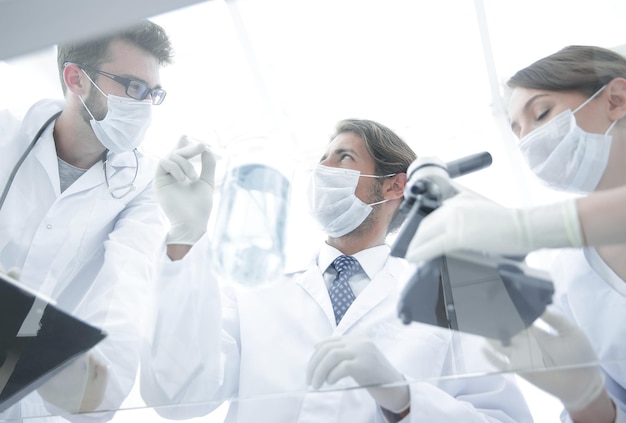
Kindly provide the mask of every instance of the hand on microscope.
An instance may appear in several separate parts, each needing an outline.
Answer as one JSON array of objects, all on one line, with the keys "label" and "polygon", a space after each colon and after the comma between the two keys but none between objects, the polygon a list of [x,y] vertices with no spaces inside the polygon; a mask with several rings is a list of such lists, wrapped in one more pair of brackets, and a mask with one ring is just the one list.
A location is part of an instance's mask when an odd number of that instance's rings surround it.
[{"label": "hand on microscope", "polygon": [[566,246],[582,246],[583,238],[579,224],[574,200],[550,205],[528,208],[507,208],[484,197],[468,191],[460,191],[460,193],[444,201],[442,205],[426,216],[421,222],[407,250],[406,257],[411,262],[421,262],[459,250],[470,250],[510,256],[523,256],[532,251],[542,248],[550,248]]},{"label": "hand on microscope", "polygon": [[500,370],[513,370],[530,383],[559,399],[574,422],[586,422],[615,421],[616,409],[605,388],[605,377],[598,363],[598,359],[590,341],[582,330],[564,316],[553,310],[546,310],[538,320],[526,329],[518,333],[506,344],[493,340],[489,340],[488,347],[483,350],[486,358]]}]

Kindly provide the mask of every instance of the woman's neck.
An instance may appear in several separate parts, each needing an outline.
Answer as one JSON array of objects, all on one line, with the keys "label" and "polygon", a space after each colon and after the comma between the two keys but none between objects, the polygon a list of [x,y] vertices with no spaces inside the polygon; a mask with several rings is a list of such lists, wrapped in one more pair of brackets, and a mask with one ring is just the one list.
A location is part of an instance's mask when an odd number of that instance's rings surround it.
[{"label": "woman's neck", "polygon": [[613,139],[610,152],[610,156],[604,173],[598,184],[596,191],[614,188],[626,185],[626,136],[619,136],[615,135]]},{"label": "woman's neck", "polygon": [[626,244],[616,244],[614,245],[608,245],[596,247],[598,254],[607,265],[626,283]]}]

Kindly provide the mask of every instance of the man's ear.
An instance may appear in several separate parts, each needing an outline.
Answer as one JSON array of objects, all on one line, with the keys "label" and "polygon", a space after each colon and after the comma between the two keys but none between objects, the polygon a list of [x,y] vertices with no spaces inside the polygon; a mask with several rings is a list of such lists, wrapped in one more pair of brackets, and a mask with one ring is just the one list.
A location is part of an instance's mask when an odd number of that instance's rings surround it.
[{"label": "man's ear", "polygon": [[607,89],[609,101],[609,117],[611,121],[618,120],[626,116],[626,79],[618,77],[610,81],[607,85]]},{"label": "man's ear", "polygon": [[74,94],[83,96],[88,94],[90,81],[87,78],[81,68],[77,64],[69,63],[64,66],[63,73],[63,80],[68,90]]},{"label": "man's ear", "polygon": [[391,177],[385,179],[383,196],[387,200],[393,200],[398,199],[403,197],[404,193],[404,189],[406,185],[407,181],[407,173],[399,173]]}]

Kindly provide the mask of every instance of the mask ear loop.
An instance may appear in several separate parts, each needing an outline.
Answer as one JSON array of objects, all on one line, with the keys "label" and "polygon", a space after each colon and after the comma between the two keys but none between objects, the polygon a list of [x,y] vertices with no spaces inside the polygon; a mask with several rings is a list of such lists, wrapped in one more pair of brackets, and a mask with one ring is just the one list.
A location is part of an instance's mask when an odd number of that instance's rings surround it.
[{"label": "mask ear loop", "polygon": [[108,95],[102,91],[99,87],[85,71],[81,68],[81,70],[89,80],[104,97],[108,98]]},{"label": "mask ear loop", "polygon": [[370,206],[373,206],[385,203],[391,201],[388,199],[382,199],[384,200],[380,200],[380,201],[368,204],[366,205]]},{"label": "mask ear loop", "polygon": [[610,124],[610,125],[608,129],[606,131],[604,135],[605,135],[605,136],[609,134],[609,133],[613,128],[615,126],[619,119],[618,119],[614,121]]},{"label": "mask ear loop", "polygon": [[392,174],[380,175],[374,175],[360,174],[359,177],[363,177],[376,178],[378,179],[392,177],[396,175],[396,173],[390,173]]},{"label": "mask ear loop", "polygon": [[584,107],[586,105],[596,97],[605,89],[607,85],[606,84],[603,86],[590,97],[586,100],[574,110],[573,111],[572,113],[574,114]]},{"label": "mask ear loop", "polygon": [[[607,84],[603,86],[595,93],[589,98],[585,101],[572,112],[574,114],[581,109],[587,104],[600,94],[607,86]],[[606,136],[613,128],[616,124],[619,119],[614,121],[613,121],[605,132],[604,135]]]},{"label": "mask ear loop", "polygon": [[[81,70],[88,79],[96,88],[105,98],[108,98],[108,95],[103,92],[97,85],[81,67]],[[89,109],[86,105],[80,94],[79,98],[84,107],[87,111],[93,120],[97,120],[95,118]]]},{"label": "mask ear loop", "polygon": [[[110,186],[107,170],[107,166],[108,160],[103,161],[103,167],[106,186],[109,193],[113,198],[117,199],[121,199],[125,197],[137,188],[134,183],[138,175],[138,169],[139,165],[138,161],[137,150],[133,149],[134,156],[136,165],[135,168],[135,172],[132,179],[130,183],[122,185],[118,187],[114,187]],[[116,194],[118,191],[126,190],[120,195]]]},{"label": "mask ear loop", "polygon": [[[390,173],[392,174],[380,175],[358,175],[361,177],[366,177],[380,179],[392,177],[396,175],[396,173]],[[369,206],[373,206],[385,203],[392,200],[386,199],[384,199],[370,204],[366,204]]]},{"label": "mask ear loop", "polygon": [[82,100],[82,96],[78,95],[79,99],[84,107],[86,111],[87,111],[90,116],[92,120],[96,120],[95,118],[89,109],[86,105],[83,99]]}]

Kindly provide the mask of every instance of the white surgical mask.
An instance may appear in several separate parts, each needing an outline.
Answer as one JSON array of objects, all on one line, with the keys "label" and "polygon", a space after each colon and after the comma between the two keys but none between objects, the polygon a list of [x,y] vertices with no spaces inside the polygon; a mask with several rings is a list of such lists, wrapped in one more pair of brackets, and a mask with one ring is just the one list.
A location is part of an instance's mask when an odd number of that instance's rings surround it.
[{"label": "white surgical mask", "polygon": [[604,86],[573,111],[569,109],[564,111],[545,124],[535,129],[520,140],[519,148],[533,173],[547,186],[554,189],[575,193],[588,193],[594,191],[604,172],[608,162],[612,139],[609,133],[617,121],[613,122],[604,134],[597,134],[584,131],[577,125],[574,114],[596,97],[606,87]]},{"label": "white surgical mask", "polygon": [[107,99],[107,105],[108,111],[104,119],[98,121],[94,117],[83,101],[82,97],[79,97],[83,105],[91,117],[90,124],[95,134],[98,139],[106,149],[113,153],[120,153],[134,150],[140,145],[151,122],[152,114],[152,102],[150,99],[138,100],[106,94],[88,77],[92,83]]},{"label": "white surgical mask", "polygon": [[363,223],[372,210],[372,206],[389,201],[384,200],[370,204],[366,204],[355,195],[356,188],[360,177],[382,178],[392,176],[393,174],[384,176],[372,175],[361,175],[359,171],[355,170],[317,165],[314,169],[308,187],[308,199],[311,213],[321,226],[325,233],[331,237],[336,238],[343,236],[351,232]]}]

